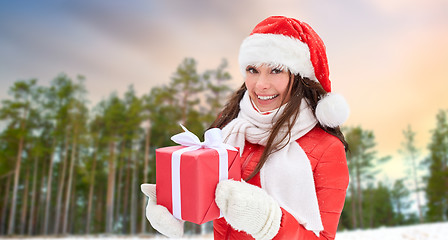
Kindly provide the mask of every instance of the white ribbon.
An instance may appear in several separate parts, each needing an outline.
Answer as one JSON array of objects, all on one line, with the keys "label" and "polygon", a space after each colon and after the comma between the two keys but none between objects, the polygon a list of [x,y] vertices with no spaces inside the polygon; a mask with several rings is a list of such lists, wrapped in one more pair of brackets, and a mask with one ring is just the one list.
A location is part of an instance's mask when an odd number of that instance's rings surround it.
[{"label": "white ribbon", "polygon": [[171,140],[186,147],[172,153],[172,166],[171,170],[172,180],[172,193],[173,215],[175,218],[182,220],[181,209],[181,200],[180,177],[180,160],[183,153],[196,150],[203,148],[209,148],[214,149],[218,152],[219,158],[219,181],[228,179],[228,155],[227,150],[231,150],[238,151],[234,147],[224,143],[222,140],[221,129],[217,128],[213,128],[206,131],[204,135],[204,142],[201,142],[197,136],[188,130],[182,125],[180,125],[185,132],[177,134],[171,137]]}]

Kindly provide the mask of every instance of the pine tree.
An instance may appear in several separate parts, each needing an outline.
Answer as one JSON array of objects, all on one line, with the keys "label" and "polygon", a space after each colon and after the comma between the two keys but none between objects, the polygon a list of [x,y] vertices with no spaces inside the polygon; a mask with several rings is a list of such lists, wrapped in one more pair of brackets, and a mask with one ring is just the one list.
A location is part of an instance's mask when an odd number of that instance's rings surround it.
[{"label": "pine tree", "polygon": [[194,107],[200,103],[198,93],[203,90],[202,80],[200,76],[197,72],[197,65],[196,60],[190,58],[186,58],[178,67],[176,71],[171,78],[170,87],[176,91],[175,96],[177,105],[180,109],[181,113],[181,123],[185,125],[187,124],[187,118],[191,111],[193,111]]},{"label": "pine tree", "polygon": [[394,224],[401,225],[405,224],[406,223],[405,214],[404,212],[409,209],[411,204],[409,200],[408,200],[410,193],[410,191],[406,188],[404,179],[399,179],[394,182],[393,187],[390,192],[391,196],[392,206],[393,204],[395,215]]},{"label": "pine tree", "polygon": [[[216,69],[203,74],[197,72],[195,59],[185,59],[179,66],[168,84],[150,89],[150,93],[142,98],[137,97],[131,86],[122,99],[113,93],[109,98],[101,102],[91,111],[87,108],[86,95],[81,75],[75,82],[65,74],[60,74],[53,79],[48,87],[37,86],[37,80],[18,81],[11,87],[12,99],[2,101],[0,115],[4,128],[0,133],[0,234],[43,234],[116,233],[120,232],[129,233],[144,232],[147,225],[145,214],[146,197],[139,192],[138,185],[143,182],[155,183],[155,168],[154,149],[172,145],[171,136],[182,131],[178,123],[183,123],[199,137],[218,112],[229,89],[225,82],[231,77],[225,69],[227,65],[225,61]],[[186,232],[199,232],[202,227],[187,223]],[[144,120],[150,123],[143,126]],[[123,181],[117,181],[120,176]]]},{"label": "pine tree", "polygon": [[[45,108],[48,113],[46,117],[54,127],[52,148],[50,156],[50,160],[47,186],[49,190],[47,193],[47,199],[45,208],[44,227],[44,232],[48,233],[50,225],[53,229],[52,233],[58,234],[64,226],[65,218],[65,213],[64,208],[68,208],[69,200],[66,199],[71,195],[67,192],[68,184],[71,180],[66,178],[70,176],[70,168],[69,161],[70,147],[74,146],[73,140],[77,137],[77,133],[73,131],[78,123],[71,115],[78,110],[75,103],[84,104],[85,89],[83,83],[83,76],[77,76],[78,84],[65,74],[59,74],[56,78],[52,80],[50,88],[46,92],[47,102],[46,100]],[[56,203],[51,203],[53,174],[58,175],[57,184],[57,190]],[[60,173],[54,173],[53,168],[55,168],[53,160],[56,157],[61,160],[57,166]],[[54,217],[53,222],[51,219],[50,206],[55,206],[54,213]],[[63,204],[64,198],[64,192],[66,197],[65,204]],[[52,222],[55,224],[50,224]]]},{"label": "pine tree", "polygon": [[169,146],[173,144],[169,138],[178,132],[180,128],[178,124],[180,123],[181,119],[181,113],[174,97],[176,92],[173,88],[165,86],[152,88],[148,96],[146,96],[145,101],[146,107],[149,114],[148,118],[151,123],[151,137],[150,141],[154,147],[160,147]]},{"label": "pine tree", "polygon": [[425,189],[427,201],[427,210],[426,217],[428,221],[446,221],[448,218],[448,171],[447,167],[448,161],[448,128],[447,111],[441,111],[437,114],[436,121],[436,128],[432,132],[432,136],[430,144],[428,146],[430,153],[425,163],[429,166],[429,174],[426,179],[426,189]]},{"label": "pine tree", "polygon": [[389,226],[393,224],[395,214],[394,213],[393,207],[391,199],[391,193],[389,189],[380,181],[375,188],[373,184],[369,184],[367,188],[363,190],[364,201],[362,203],[364,209],[362,218],[365,225],[364,227],[374,228],[386,225]]},{"label": "pine tree", "polygon": [[420,164],[418,160],[419,151],[415,145],[415,141],[414,138],[416,133],[412,130],[411,126],[407,126],[409,127],[403,131],[403,134],[405,139],[402,145],[403,149],[400,151],[405,158],[408,163],[409,169],[408,174],[410,179],[412,179],[413,184],[414,188],[413,191],[415,195],[416,200],[419,219],[420,223],[423,222],[423,216],[421,207],[420,192],[420,178],[418,175],[418,167]]},{"label": "pine tree", "polygon": [[36,78],[26,81],[17,81],[10,89],[10,93],[14,98],[11,100],[2,100],[2,107],[0,110],[0,119],[8,122],[7,130],[9,133],[14,145],[16,145],[15,150],[16,157],[15,160],[14,175],[12,195],[7,234],[10,235],[15,233],[15,222],[18,198],[18,191],[22,160],[24,152],[26,138],[30,136],[31,130],[30,121],[32,121],[30,115],[34,114],[37,110],[36,104],[37,82]]},{"label": "pine tree", "polygon": [[130,209],[130,214],[124,214],[123,219],[128,219],[129,228],[124,224],[125,229],[129,229],[128,233],[134,234],[136,233],[137,219],[137,195],[139,194],[137,191],[137,181],[138,175],[137,171],[139,163],[137,160],[138,152],[138,143],[142,134],[141,125],[143,121],[143,107],[142,100],[136,96],[134,89],[131,85],[126,93],[124,101],[126,109],[126,119],[124,123],[125,134],[124,135],[124,141],[126,141],[127,148],[128,166],[126,186],[128,192],[130,192],[130,201],[125,207]]},{"label": "pine tree", "polygon": [[125,107],[123,102],[116,94],[112,94],[107,102],[102,103],[103,107],[103,111],[105,124],[105,135],[107,139],[108,143],[108,171],[107,169],[108,177],[107,182],[106,213],[106,233],[112,233],[114,230],[114,214],[115,198],[116,180],[115,173],[116,175],[117,159],[117,152],[116,150],[120,139],[123,133],[123,127],[125,116]]},{"label": "pine tree", "polygon": [[85,233],[90,235],[91,230],[94,229],[92,222],[92,216],[94,193],[95,186],[96,182],[97,170],[97,165],[100,148],[100,136],[101,130],[104,126],[104,122],[101,116],[96,115],[93,120],[89,124],[89,131],[92,149],[92,155],[89,162],[86,163],[86,169],[88,177],[88,183],[89,187],[87,207],[86,220]]},{"label": "pine tree", "polygon": [[207,107],[204,121],[210,125],[216,118],[219,113],[222,109],[226,99],[231,91],[231,88],[225,83],[232,79],[230,73],[226,69],[228,66],[227,60],[223,59],[220,64],[215,70],[210,70],[205,72],[203,77],[205,81],[206,87],[206,92]]},{"label": "pine tree", "polygon": [[75,94],[74,98],[70,103],[69,120],[72,127],[71,133],[72,139],[71,143],[72,143],[71,149],[70,160],[69,173],[67,183],[64,212],[64,217],[62,223],[62,234],[68,234],[69,214],[70,204],[72,196],[75,198],[74,177],[74,169],[77,164],[79,156],[79,149],[80,141],[82,141],[82,136],[86,131],[86,127],[88,116],[88,110],[86,104],[86,99],[85,97],[86,91],[83,84],[84,78],[82,77],[78,77],[79,82],[75,86]]},{"label": "pine tree", "polygon": [[389,157],[377,158],[377,153],[375,149],[376,145],[374,135],[372,131],[364,130],[360,127],[352,127],[344,130],[347,141],[349,145],[349,151],[347,154],[347,158],[351,181],[349,185],[349,194],[351,197],[351,226],[354,228],[364,228],[364,215],[363,200],[364,202],[363,190],[368,182],[372,181],[374,176],[377,172],[376,168],[377,164],[387,161]]}]

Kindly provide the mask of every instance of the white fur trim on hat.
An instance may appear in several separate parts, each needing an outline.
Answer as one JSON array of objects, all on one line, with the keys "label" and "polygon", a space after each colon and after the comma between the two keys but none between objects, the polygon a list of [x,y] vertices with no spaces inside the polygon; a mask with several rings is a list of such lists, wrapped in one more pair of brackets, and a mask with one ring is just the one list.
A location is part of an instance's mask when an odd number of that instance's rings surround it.
[{"label": "white fur trim on hat", "polygon": [[310,59],[310,53],[308,45],[297,39],[278,34],[253,34],[245,39],[241,45],[239,55],[239,61],[240,69],[244,77],[246,74],[246,67],[250,65],[257,66],[263,64],[267,64],[273,66],[283,66],[285,67],[294,74],[299,74],[304,77],[317,81],[314,71],[314,68]]},{"label": "white fur trim on hat", "polygon": [[346,101],[343,96],[338,94],[332,93],[327,93],[318,103],[315,111],[316,117],[321,124],[321,125],[333,128],[339,126],[345,122],[348,118],[350,110],[348,105]]}]

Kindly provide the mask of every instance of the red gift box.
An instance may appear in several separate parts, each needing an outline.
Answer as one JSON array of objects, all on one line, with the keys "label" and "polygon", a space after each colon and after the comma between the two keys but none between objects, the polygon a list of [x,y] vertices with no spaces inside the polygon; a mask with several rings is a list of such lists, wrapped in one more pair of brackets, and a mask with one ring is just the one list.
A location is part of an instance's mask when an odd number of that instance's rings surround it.
[{"label": "red gift box", "polygon": [[[181,146],[174,146],[162,148],[156,150],[156,184],[157,204],[164,206],[176,217],[180,218],[173,213],[173,189],[180,188],[180,196],[174,201],[179,203],[174,208],[179,209],[177,212],[182,220],[200,224],[213,220],[220,217],[220,211],[215,202],[215,192],[216,186],[219,181],[220,170],[219,155],[217,150],[209,148],[201,148],[197,150],[183,152],[180,156],[180,164],[174,168],[179,170],[173,170],[173,157],[173,153],[187,147]],[[241,180],[241,173],[240,157],[238,151],[224,149],[227,153],[227,168],[228,179]],[[173,178],[173,172],[178,171],[179,175]],[[178,185],[172,185],[177,183]]]}]

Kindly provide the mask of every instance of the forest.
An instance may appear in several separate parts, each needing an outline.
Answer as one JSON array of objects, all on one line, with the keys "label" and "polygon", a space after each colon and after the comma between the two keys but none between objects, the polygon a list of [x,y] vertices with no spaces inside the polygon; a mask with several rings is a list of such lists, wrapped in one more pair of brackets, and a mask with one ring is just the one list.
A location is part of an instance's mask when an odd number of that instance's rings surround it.
[{"label": "forest", "polygon": [[[86,77],[80,75],[73,78],[62,73],[56,76],[48,86],[39,85],[38,79],[17,80],[9,88],[9,98],[0,102],[0,235],[29,235],[148,234],[155,233],[144,216],[147,198],[140,192],[140,183],[155,183],[155,149],[175,145],[169,138],[175,134],[181,132],[180,123],[200,137],[216,117],[233,90],[229,85],[230,76],[225,59],[214,69],[198,72],[195,59],[185,58],[173,73],[168,84],[153,87],[139,97],[131,84],[123,96],[113,93],[107,98],[90,107],[85,86]],[[342,130],[349,145],[347,156],[350,174],[350,182],[339,229],[360,229],[444,221],[448,220],[448,110],[440,110],[436,117],[436,124],[431,131],[431,139],[427,146],[428,154],[424,156],[415,144],[415,133],[410,125],[404,128],[400,156],[406,161],[407,177],[393,182],[386,182],[375,177],[379,173],[377,166],[392,159],[388,156],[380,156],[377,150],[374,132],[359,126],[344,126]],[[211,222],[203,225],[187,224],[185,229],[188,234],[211,232]]]}]

